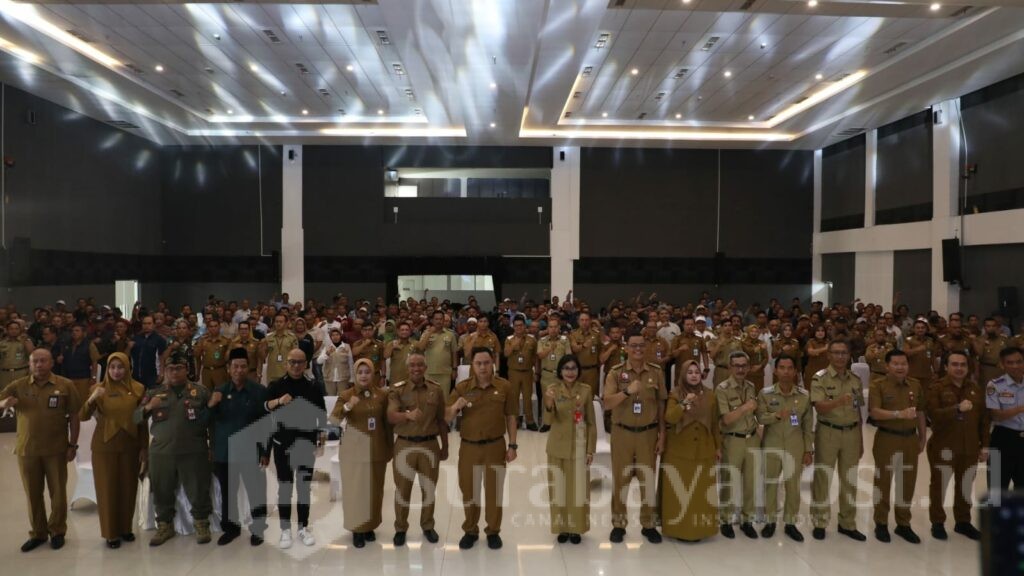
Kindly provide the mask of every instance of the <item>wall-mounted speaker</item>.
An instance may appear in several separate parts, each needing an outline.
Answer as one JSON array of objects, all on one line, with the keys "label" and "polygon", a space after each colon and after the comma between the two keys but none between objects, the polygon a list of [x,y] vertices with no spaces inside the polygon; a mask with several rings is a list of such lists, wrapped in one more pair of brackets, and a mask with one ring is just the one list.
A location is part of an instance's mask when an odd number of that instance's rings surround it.
[{"label": "wall-mounted speaker", "polygon": [[942,244],[943,281],[950,283],[962,284],[961,255],[961,246],[958,238],[943,239]]}]

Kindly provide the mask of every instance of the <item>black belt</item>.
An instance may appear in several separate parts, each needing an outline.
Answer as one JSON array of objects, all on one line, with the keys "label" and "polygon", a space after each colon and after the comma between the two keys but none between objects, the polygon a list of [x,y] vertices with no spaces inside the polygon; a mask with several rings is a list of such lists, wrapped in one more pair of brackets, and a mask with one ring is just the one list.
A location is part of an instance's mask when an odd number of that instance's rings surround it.
[{"label": "black belt", "polygon": [[999,426],[997,425],[993,427],[992,434],[993,436],[997,433],[1010,435],[1010,437],[1024,439],[1024,431],[1020,431],[1008,428],[1004,426]]},{"label": "black belt", "polygon": [[598,368],[600,365],[598,364],[594,364],[596,365],[582,366],[580,368],[581,370],[585,370],[594,369]]},{"label": "black belt", "polygon": [[8,368],[0,369],[1,370],[5,372],[11,372],[23,370],[28,369],[28,365],[23,367],[17,368]]},{"label": "black belt", "polygon": [[756,430],[747,433],[743,433],[723,432],[723,435],[728,436],[744,439],[747,439],[754,436],[756,434]]},{"label": "black belt", "polygon": [[897,430],[878,426],[878,431],[894,435],[904,437],[909,437],[917,435],[917,429],[903,430]]},{"label": "black belt", "polygon": [[621,428],[631,432],[638,433],[646,432],[655,428],[659,425],[657,421],[644,426],[636,427],[618,423],[615,425]]},{"label": "black belt", "polygon": [[414,436],[406,436],[398,435],[397,437],[402,440],[416,443],[420,443],[430,441],[436,439],[438,435]]},{"label": "black belt", "polygon": [[479,440],[472,440],[463,438],[461,442],[475,445],[485,445],[500,441],[505,437],[501,436],[495,438]]},{"label": "black belt", "polygon": [[818,420],[818,424],[835,429],[843,431],[852,429],[858,426],[859,422],[854,423],[849,425],[839,425],[820,420]]}]

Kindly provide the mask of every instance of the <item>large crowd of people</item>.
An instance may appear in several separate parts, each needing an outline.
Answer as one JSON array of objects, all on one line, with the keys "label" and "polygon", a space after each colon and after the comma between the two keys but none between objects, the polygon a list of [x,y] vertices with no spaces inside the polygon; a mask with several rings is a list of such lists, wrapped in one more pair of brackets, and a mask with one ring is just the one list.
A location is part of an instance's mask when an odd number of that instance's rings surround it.
[{"label": "large crowd of people", "polygon": [[[864,417],[874,426],[874,535],[889,543],[890,508],[894,510],[896,534],[912,544],[921,541],[909,524],[920,453],[931,475],[929,516],[933,538],[946,539],[943,496],[954,483],[954,531],[972,539],[981,535],[971,521],[972,490],[979,461],[1000,458],[990,486],[1004,490],[1024,482],[1024,339],[1005,317],[915,312],[895,301],[890,310],[872,303],[769,302],[745,306],[705,293],[691,302],[665,302],[655,294],[597,304],[569,295],[505,298],[488,310],[470,296],[465,303],[426,298],[387,303],[384,298],[291,302],[287,293],[263,301],[210,299],[200,307],[137,304],[128,312],[84,298],[23,311],[12,305],[0,309],[7,336],[0,342],[0,408],[17,418],[16,452],[27,495],[32,531],[22,550],[65,545],[67,463],[75,459],[81,419],[97,419],[91,442],[101,535],[111,549],[134,540],[132,521],[139,478],[148,475],[158,524],[152,547],[174,538],[175,493],[182,486],[190,503],[198,543],[211,542],[211,477],[221,486],[223,545],[242,534],[236,494],[243,484],[252,508],[250,543],[261,545],[267,525],[266,468],[275,467],[281,548],[291,548],[293,500],[299,541],[308,547],[316,543],[309,521],[310,481],[332,425],[345,424],[340,449],[344,522],[356,549],[377,538],[389,461],[395,485],[395,546],[405,545],[412,488],[418,478],[421,493],[420,524],[425,540],[437,543],[433,505],[440,463],[449,457],[449,429],[458,429],[458,482],[465,512],[460,549],[475,546],[483,511],[487,545],[500,549],[504,468],[517,458],[519,433],[545,433],[552,530],[559,543],[578,543],[590,527],[590,478],[599,427],[610,432],[612,485],[610,542],[623,542],[627,521],[626,495],[634,478],[641,487],[640,533],[653,544],[669,536],[690,542],[720,535],[773,538],[778,521],[789,538],[804,541],[798,526],[801,472],[814,466],[809,520],[816,540],[823,540],[832,517],[831,482],[838,475],[838,533],[863,542],[855,520],[856,471],[864,450]],[[866,364],[869,386],[850,368]],[[45,511],[44,486],[51,494],[51,513]],[[329,414],[325,397],[338,397]],[[754,500],[762,484],[764,502]]]}]

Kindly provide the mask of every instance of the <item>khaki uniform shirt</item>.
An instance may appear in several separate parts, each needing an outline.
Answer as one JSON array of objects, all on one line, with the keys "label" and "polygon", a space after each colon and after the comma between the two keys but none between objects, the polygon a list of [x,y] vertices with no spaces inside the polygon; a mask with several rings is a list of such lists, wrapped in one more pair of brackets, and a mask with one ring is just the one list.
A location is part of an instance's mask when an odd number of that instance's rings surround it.
[{"label": "khaki uniform shirt", "polygon": [[[350,431],[345,434],[342,443],[346,444],[340,451],[359,462],[387,462],[392,457],[393,438],[391,428],[387,421],[386,413],[388,404],[388,393],[381,388],[372,386],[361,391],[355,385],[339,393],[338,400],[330,417],[332,421],[346,420]],[[360,401],[348,412],[343,411],[345,404],[359,393]],[[357,431],[362,434],[348,438]]]},{"label": "khaki uniform shirt", "polygon": [[936,358],[941,357],[941,350],[933,339],[926,337],[920,341],[917,336],[908,336],[904,343],[904,351],[925,345],[925,350],[918,353],[908,353],[909,369],[908,376],[920,379],[931,379],[934,375],[934,362]]},{"label": "khaki uniform shirt", "polygon": [[[757,392],[753,384],[745,380],[741,383],[736,381],[734,377],[730,376],[715,387],[715,394],[718,405],[719,414],[724,415],[731,412],[750,400],[757,400]],[[721,432],[725,433],[748,434],[755,430],[758,424],[755,414],[751,411],[729,425],[725,425],[724,420],[720,425]]]},{"label": "khaki uniform shirt", "polygon": [[861,380],[848,369],[843,377],[831,365],[817,372],[812,378],[810,390],[810,399],[812,404],[817,402],[835,400],[848,393],[852,394],[853,400],[852,405],[841,405],[826,413],[817,413],[818,420],[838,426],[848,426],[861,421],[860,406],[864,405],[863,391]]},{"label": "khaki uniform shirt", "polygon": [[403,344],[399,339],[391,341],[390,372],[389,382],[400,382],[408,379],[408,371],[407,360],[409,353],[413,348],[413,343],[411,340]]},{"label": "khaki uniform shirt", "polygon": [[16,433],[15,454],[19,456],[51,456],[66,453],[69,446],[69,432],[68,417],[77,416],[82,405],[76,389],[69,379],[53,374],[45,381],[38,381],[31,375],[20,378],[7,385],[0,393],[0,402],[14,396],[19,401],[15,407],[16,421]]},{"label": "khaki uniform shirt", "polygon": [[[870,384],[869,403],[869,408],[890,411],[903,410],[914,406],[922,414],[927,408],[927,398],[918,381],[908,377],[904,382],[899,382],[888,376],[873,378]],[[916,430],[918,419],[898,419],[881,421],[877,423],[878,428],[901,431]]]},{"label": "khaki uniform shirt", "polygon": [[[806,389],[794,385],[789,393],[783,393],[779,385],[766,387],[758,395],[758,406],[756,417],[759,423],[765,426],[763,441],[763,446],[767,448],[785,448],[793,436],[801,435],[805,453],[813,451],[814,427],[814,419],[809,394]],[[783,420],[777,414],[787,408],[791,414]]]},{"label": "khaki uniform shirt", "polygon": [[535,337],[529,334],[525,334],[521,339],[513,335],[507,337],[505,347],[509,370],[526,371],[531,371],[535,365],[537,353],[537,341]]},{"label": "khaki uniform shirt", "polygon": [[150,429],[151,441],[149,450],[151,454],[165,455],[202,454],[209,452],[208,433],[210,413],[207,404],[211,392],[201,385],[187,382],[178,386],[160,385],[147,391],[133,415],[133,422],[141,424],[145,419],[144,409],[152,397],[160,398],[162,402],[148,415],[151,419]]},{"label": "khaki uniform shirt", "polygon": [[554,338],[546,334],[539,340],[537,352],[540,358],[542,371],[548,372],[555,374],[557,369],[557,365],[562,356],[567,355],[572,353],[568,338],[564,335],[560,335]]},{"label": "khaki uniform shirt", "polygon": [[570,344],[574,344],[581,349],[575,354],[579,360],[581,369],[586,369],[597,368],[599,365],[599,356],[602,346],[601,335],[599,331],[591,329],[584,333],[580,328],[570,333],[569,338]]},{"label": "khaki uniform shirt", "polygon": [[874,343],[868,345],[865,354],[865,358],[869,366],[872,373],[878,375],[883,375],[887,373],[885,355],[895,348],[891,343],[887,342],[881,345]]},{"label": "khaki uniform shirt", "polygon": [[641,382],[641,386],[637,394],[631,395],[612,410],[612,422],[636,428],[650,425],[658,421],[658,410],[660,405],[667,400],[668,396],[661,367],[656,364],[645,363],[638,371],[627,362],[616,366],[606,375],[603,396],[610,396],[619,392],[625,392],[634,379]]},{"label": "khaki uniform shirt", "polygon": [[[585,428],[586,454],[594,454],[596,450],[596,422],[591,387],[577,380],[570,389],[561,382],[552,386],[555,396],[554,409],[548,409],[545,402],[546,415],[544,420],[551,425],[546,446],[546,454],[556,458],[567,459],[574,456],[573,450],[581,427]],[[574,455],[582,458],[583,454],[578,454]]]},{"label": "khaki uniform shirt", "polygon": [[287,355],[293,349],[298,348],[298,342],[296,336],[291,331],[286,331],[281,334],[272,332],[265,337],[262,341],[266,347],[267,381],[272,381],[280,378],[287,373]]},{"label": "khaki uniform shirt", "polygon": [[[943,450],[948,449],[955,455],[975,455],[989,445],[991,420],[989,411],[986,406],[982,387],[966,378],[961,386],[956,386],[947,375],[935,382],[927,392],[927,413],[932,429],[929,445]],[[960,412],[958,408],[961,401],[966,399],[972,403],[972,409],[967,412]]]},{"label": "khaki uniform shirt", "polygon": [[394,426],[394,433],[400,436],[433,436],[441,434],[441,424],[444,420],[445,407],[441,387],[438,383],[425,379],[419,384],[415,384],[410,381],[401,381],[394,384],[388,394],[388,400],[387,409],[389,413],[398,412],[407,412],[417,408],[421,411],[421,416],[415,421],[406,421]]},{"label": "khaki uniform shirt", "polygon": [[452,353],[457,347],[457,343],[455,333],[445,327],[440,334],[435,334],[431,333],[428,338],[424,352],[427,363],[427,374],[442,374],[451,373],[453,369],[452,362]]},{"label": "khaki uniform shirt", "polygon": [[670,349],[668,343],[662,338],[656,336],[653,338],[645,338],[645,362],[658,364],[660,366],[670,356]]},{"label": "khaki uniform shirt", "polygon": [[15,370],[28,368],[28,361],[29,353],[26,351],[25,344],[27,337],[23,336],[17,340],[12,340],[5,337],[0,340],[0,369],[7,370]]},{"label": "khaki uniform shirt", "polygon": [[475,376],[456,384],[448,398],[448,405],[452,405],[462,396],[470,403],[462,409],[461,430],[462,438],[472,441],[490,440],[502,437],[506,434],[507,417],[519,415],[519,397],[512,393],[509,381],[497,376],[492,377],[491,385],[485,388],[479,385]]}]

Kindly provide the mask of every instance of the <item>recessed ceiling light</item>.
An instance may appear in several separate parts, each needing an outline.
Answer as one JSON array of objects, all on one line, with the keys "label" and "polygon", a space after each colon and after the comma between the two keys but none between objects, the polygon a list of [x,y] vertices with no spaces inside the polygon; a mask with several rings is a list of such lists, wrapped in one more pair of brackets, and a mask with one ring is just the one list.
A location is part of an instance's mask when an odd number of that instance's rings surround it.
[{"label": "recessed ceiling light", "polygon": [[350,64],[346,66],[346,70],[348,71],[352,71],[354,70],[354,66]]},{"label": "recessed ceiling light", "polygon": [[818,1],[816,0],[809,0],[808,2],[808,6],[812,8],[816,7],[818,5]]},{"label": "recessed ceiling light", "polygon": [[685,4],[690,4],[691,2],[691,0],[682,0],[682,3]]},{"label": "recessed ceiling light", "polygon": [[763,42],[759,44],[761,49],[765,49],[767,48],[767,44]]},{"label": "recessed ceiling light", "polygon": [[935,11],[937,11],[941,9],[941,5],[938,3],[932,3],[930,6],[930,10],[934,12]]},{"label": "recessed ceiling light", "polygon": [[287,92],[283,90],[281,92],[280,90],[280,95],[283,97],[287,95]]},{"label": "recessed ceiling light", "polygon": [[225,112],[229,115],[231,115],[233,114],[233,110],[231,109],[229,109]]},{"label": "recessed ceiling light", "polygon": [[606,112],[602,112],[601,116],[603,117],[601,118],[606,118],[608,117],[608,113]]},{"label": "recessed ceiling light", "polygon": [[497,84],[495,82],[491,82],[493,83],[490,83],[490,88],[493,90],[497,88]]},{"label": "recessed ceiling light", "polygon": [[304,109],[301,111],[302,115],[308,115],[309,111],[306,109]]},{"label": "recessed ceiling light", "polygon": [[815,76],[816,81],[817,80],[822,80],[823,78],[823,74],[819,73]]},{"label": "recessed ceiling light", "polygon": [[494,122],[492,122],[489,124],[490,128],[494,128],[496,127],[496,123]]},{"label": "recessed ceiling light", "polygon": [[258,66],[255,64],[251,64],[250,66],[250,70],[254,72],[258,71]]},{"label": "recessed ceiling light", "polygon": [[384,110],[382,109],[378,109],[377,112],[378,115],[382,115],[384,114]]},{"label": "recessed ceiling light", "polygon": [[725,72],[724,70],[724,75],[726,78],[730,78],[732,76],[732,72],[730,70],[726,70]]},{"label": "recessed ceiling light", "polygon": [[158,64],[158,65],[155,66],[155,71],[158,72],[162,72],[164,71],[164,67],[163,66]]},{"label": "recessed ceiling light", "polygon": [[749,115],[748,118],[748,120],[753,121],[755,119],[754,115]]},{"label": "recessed ceiling light", "polygon": [[213,38],[218,41],[221,40],[221,35],[219,34],[213,34]]},{"label": "recessed ceiling light", "polygon": [[682,118],[682,114],[680,113],[676,113],[675,116],[676,119],[680,119]]},{"label": "recessed ceiling light", "polygon": [[639,70],[637,68],[633,68],[631,71],[631,74],[635,76],[639,74]]}]

